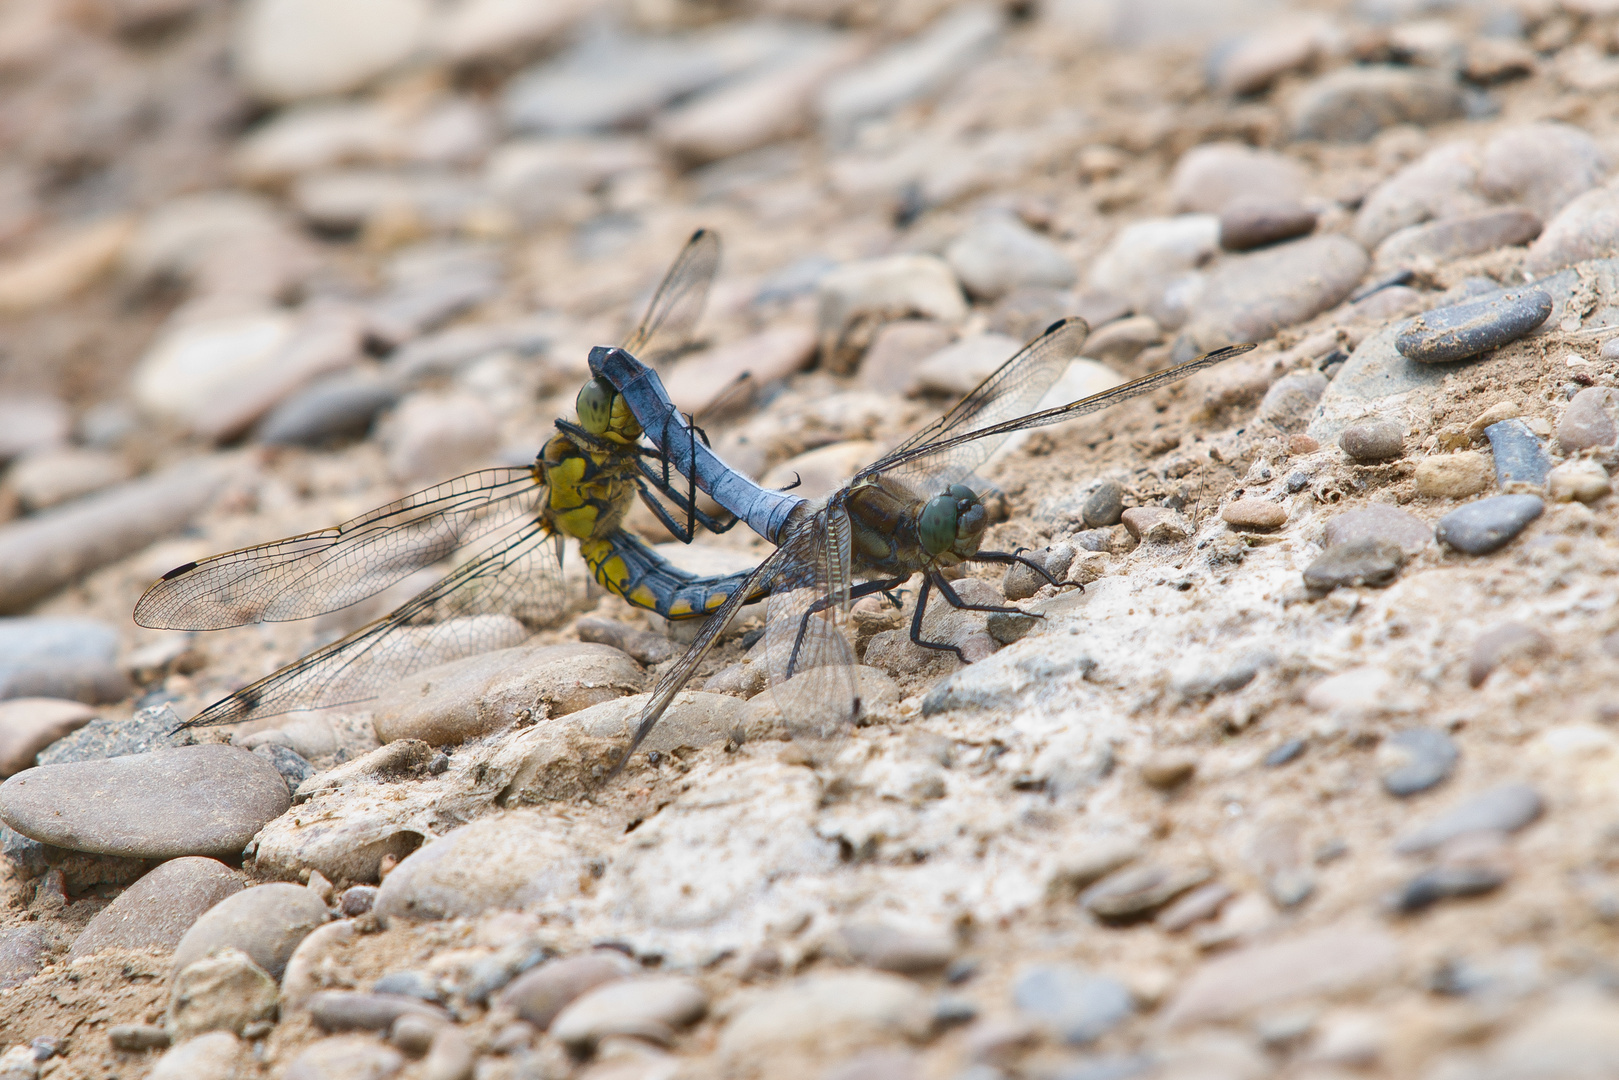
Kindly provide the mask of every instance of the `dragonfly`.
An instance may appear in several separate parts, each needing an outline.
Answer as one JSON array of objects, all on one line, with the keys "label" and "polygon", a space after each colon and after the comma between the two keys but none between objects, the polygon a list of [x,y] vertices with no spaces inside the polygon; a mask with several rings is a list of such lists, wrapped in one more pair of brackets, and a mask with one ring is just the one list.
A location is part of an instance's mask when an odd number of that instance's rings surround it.
[{"label": "dragonfly", "polygon": [[988,517],[973,475],[1012,434],[1080,417],[1146,394],[1248,351],[1254,345],[1233,345],[1062,406],[1036,408],[1083,346],[1090,330],[1082,319],[1059,320],[1012,357],[945,414],[857,473],[831,496],[815,501],[761,487],[726,464],[689,431],[689,421],[674,408],[656,372],[623,348],[595,347],[589,356],[592,374],[616,388],[668,465],[694,480],[715,502],[776,546],[774,550],[709,620],[681,659],[663,674],[642,711],[622,768],[751,594],[767,597],[762,655],[773,695],[793,736],[824,752],[857,720],[860,708],[854,652],[844,629],[852,601],[878,592],[888,595],[918,574],[922,579],[910,627],[910,640],[922,648],[952,652],[965,661],[958,645],[923,638],[924,612],[933,593],[957,609],[1022,613],[1016,608],[965,603],[944,573],[965,563],[1022,563],[1051,580],[1044,568],[1016,553],[981,550]]},{"label": "dragonfly", "polygon": [[[454,570],[389,613],[208,706],[182,728],[233,724],[299,710],[361,704],[422,668],[519,643],[568,612],[568,598],[561,571],[564,537],[573,537],[594,580],[629,603],[673,620],[701,617],[722,607],[747,583],[748,572],[704,577],[679,569],[621,526],[637,495],[678,539],[690,542],[696,524],[720,533],[734,525],[736,518],[710,515],[697,506],[695,484],[680,488],[660,452],[643,445],[637,419],[611,385],[592,378],[577,395],[577,422],[562,420],[531,466],[479,470],[414,493],[335,526],[217,555],[173,568],[149,588],[135,606],[134,621],[145,627],[209,631],[256,622],[301,620],[349,607],[445,560],[460,559]],[[690,240],[663,279],[625,348],[665,356],[684,347],[698,319],[720,258],[718,236],[700,231]]]}]

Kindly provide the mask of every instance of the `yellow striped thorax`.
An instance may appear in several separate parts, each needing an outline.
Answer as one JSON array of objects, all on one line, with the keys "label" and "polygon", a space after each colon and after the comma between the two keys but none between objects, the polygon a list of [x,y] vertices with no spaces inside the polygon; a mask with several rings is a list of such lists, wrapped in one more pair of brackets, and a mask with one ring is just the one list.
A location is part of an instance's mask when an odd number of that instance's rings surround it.
[{"label": "yellow striped thorax", "polygon": [[584,385],[575,402],[580,426],[592,434],[626,446],[635,444],[642,435],[642,429],[627,403],[611,384],[601,379],[593,378]]}]

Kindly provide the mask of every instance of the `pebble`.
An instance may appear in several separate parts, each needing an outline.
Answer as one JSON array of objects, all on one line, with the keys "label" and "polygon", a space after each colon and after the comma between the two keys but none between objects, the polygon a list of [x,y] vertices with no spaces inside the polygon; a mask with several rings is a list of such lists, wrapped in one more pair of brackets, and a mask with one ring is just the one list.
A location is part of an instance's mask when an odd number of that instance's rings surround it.
[{"label": "pebble", "polygon": [[1179,787],[1191,779],[1197,769],[1197,756],[1191,753],[1174,751],[1156,752],[1141,763],[1140,772],[1142,779],[1148,786],[1161,791],[1169,791]]},{"label": "pebble", "polygon": [[240,949],[224,947],[185,965],[177,965],[170,996],[166,1025],[175,1041],[180,1042],[204,1032],[222,1030],[241,1035],[250,1024],[275,1019],[278,1002],[276,981]]},{"label": "pebble", "polygon": [[1498,422],[1515,418],[1521,414],[1517,403],[1510,401],[1501,401],[1491,406],[1472,420],[1467,426],[1466,431],[1469,438],[1475,440],[1484,438],[1487,429]]},{"label": "pebble", "polygon": [[1551,653],[1551,642],[1541,631],[1522,623],[1507,622],[1485,631],[1475,641],[1470,654],[1468,671],[1469,685],[1475,688],[1482,685],[1500,664],[1517,657],[1541,658]]},{"label": "pebble", "polygon": [[222,901],[243,889],[242,876],[214,858],[184,857],[166,861],[148,872],[93,917],[75,939],[68,954],[70,960],[109,949],[174,949],[199,917]]},{"label": "pebble", "polygon": [[1524,207],[1506,206],[1468,212],[1404,228],[1390,235],[1379,244],[1374,255],[1374,264],[1382,270],[1446,261],[1484,253],[1504,247],[1524,245],[1535,239],[1542,231],[1542,222],[1536,214]]},{"label": "pebble", "polygon": [[807,367],[814,358],[816,337],[812,329],[800,324],[763,331],[727,345],[682,357],[662,375],[665,388],[676,407],[686,412],[701,415],[734,388],[738,379],[745,375],[750,379],[755,395]]},{"label": "pebble", "polygon": [[160,1026],[149,1024],[119,1024],[110,1026],[107,1030],[109,1044],[116,1050],[133,1053],[140,1053],[148,1050],[166,1048],[170,1043],[170,1035]]},{"label": "pebble", "polygon": [[1233,342],[1258,342],[1274,335],[1277,330],[1303,322],[1345,299],[1365,274],[1370,262],[1363,248],[1345,236],[1330,234],[1309,237],[1251,253],[1229,256],[1208,272],[1206,282],[1189,311],[1187,331],[1204,347]]},{"label": "pebble", "polygon": [[5,484],[17,498],[19,506],[27,513],[33,513],[131,479],[131,465],[123,455],[102,450],[69,447],[46,450],[30,454],[15,462],[6,473]]},{"label": "pebble", "polygon": [[1574,125],[1555,122],[1541,122],[1504,129],[1488,141],[1483,150],[1477,178],[1478,189],[1493,202],[1522,204],[1543,219],[1549,219],[1579,195],[1601,183],[1611,169],[1606,155],[1595,139]]},{"label": "pebble", "polygon": [[926,255],[898,255],[847,263],[825,274],[817,284],[817,325],[822,363],[832,362],[835,371],[846,371],[856,360],[865,343],[856,344],[846,340],[847,333],[861,323],[913,316],[925,317],[953,327],[967,316],[966,301],[952,269],[942,258]]},{"label": "pebble", "polygon": [[1080,898],[1081,904],[1104,923],[1126,923],[1149,917],[1181,894],[1207,881],[1211,874],[1205,867],[1177,868],[1149,865],[1118,872],[1105,878],[1085,891]]},{"label": "pebble", "polygon": [[187,526],[195,514],[211,504],[229,476],[225,462],[201,458],[102,491],[0,528],[0,612],[17,612],[102,567],[123,558]]},{"label": "pebble", "polygon": [[[374,347],[393,349],[442,324],[446,320],[499,294],[503,275],[499,262],[482,248],[449,245],[442,248],[429,247],[423,251],[413,250],[396,258],[387,269],[391,282],[388,291],[369,307],[366,317],[366,341]],[[373,208],[361,207],[354,226],[362,226],[372,215],[389,212],[386,204]]]},{"label": "pebble", "polygon": [[837,943],[853,962],[859,965],[903,975],[917,976],[942,972],[955,958],[957,950],[956,942],[949,935],[921,933],[879,923],[852,923],[841,926],[837,932]]},{"label": "pebble", "polygon": [[1514,418],[1497,422],[1485,428],[1484,433],[1491,445],[1495,468],[1496,485],[1503,491],[1513,491],[1526,487],[1537,490],[1544,487],[1552,467],[1552,462],[1543,444],[1523,421]]},{"label": "pebble", "polygon": [[570,892],[577,884],[578,869],[569,848],[546,823],[529,815],[514,813],[481,819],[452,830],[422,846],[401,862],[384,880],[373,910],[385,923],[393,919],[432,920],[472,916],[491,909],[520,908],[529,903]]},{"label": "pebble", "polygon": [[744,1001],[731,1015],[718,1040],[719,1054],[730,1063],[752,1062],[761,1065],[790,1059],[795,1054],[831,1057],[867,1046],[922,1036],[931,1026],[928,999],[913,982],[895,975],[867,970],[806,975],[777,986]]},{"label": "pebble", "polygon": [[1252,497],[1235,500],[1225,505],[1221,511],[1221,519],[1234,528],[1250,530],[1273,530],[1285,524],[1288,516],[1286,508],[1268,499]]},{"label": "pebble", "polygon": [[1406,553],[1397,542],[1375,536],[1362,536],[1331,545],[1303,571],[1305,586],[1314,592],[1325,593],[1340,587],[1372,586],[1381,587],[1393,583],[1406,561]]},{"label": "pebble", "polygon": [[1012,993],[1015,1006],[1020,1013],[1048,1026],[1065,1042],[1071,1045],[1084,1045],[1095,1041],[1130,1018],[1135,1009],[1130,990],[1118,980],[1069,965],[1037,965],[1024,970],[1015,977]]},{"label": "pebble", "polygon": [[1258,411],[1258,416],[1286,432],[1301,432],[1309,422],[1328,385],[1326,377],[1317,371],[1292,371],[1275,381],[1265,393]]},{"label": "pebble", "polygon": [[1487,866],[1439,866],[1422,871],[1404,883],[1388,902],[1390,909],[1399,914],[1412,914],[1425,910],[1441,900],[1484,895],[1500,887],[1507,879],[1507,874],[1499,868]]},{"label": "pebble", "polygon": [[[243,1049],[242,1041],[233,1032],[216,1030],[205,1033],[169,1049],[160,1057],[147,1075],[147,1080],[228,1080],[239,1075]],[[166,1034],[162,1046],[169,1045]]]},{"label": "pebble", "polygon": [[1619,439],[1619,396],[1611,387],[1593,386],[1581,390],[1570,400],[1557,429],[1558,442],[1564,452],[1571,455],[1587,449],[1613,446]]},{"label": "pebble", "polygon": [[424,0],[342,0],[330,4],[301,0],[256,0],[245,8],[233,58],[235,71],[249,92],[269,102],[282,103],[352,91],[404,61],[422,42],[431,13]]},{"label": "pebble", "polygon": [[1323,37],[1330,37],[1331,28],[1312,23],[1295,23],[1257,29],[1238,39],[1228,47],[1217,49],[1209,61],[1211,85],[1222,92],[1236,97],[1262,93],[1284,75],[1308,67],[1321,50]]},{"label": "pebble", "polygon": [[1105,529],[1121,523],[1124,511],[1124,487],[1115,481],[1102,481],[1087,495],[1082,506],[1082,522],[1087,529]]},{"label": "pebble", "polygon": [[1404,432],[1401,425],[1393,421],[1381,420],[1351,425],[1340,434],[1339,441],[1340,448],[1353,460],[1361,462],[1376,462],[1400,457],[1404,452]]},{"label": "pebble", "polygon": [[1190,534],[1190,526],[1178,512],[1162,507],[1136,507],[1123,512],[1121,519],[1130,535],[1144,543],[1173,543],[1186,539]]},{"label": "pebble", "polygon": [[1465,498],[1487,490],[1491,485],[1493,478],[1490,459],[1481,453],[1469,450],[1451,454],[1429,456],[1418,461],[1414,476],[1417,495],[1442,498]]},{"label": "pebble", "polygon": [[1552,312],[1552,295],[1537,288],[1500,294],[1490,299],[1472,301],[1430,310],[1408,321],[1397,334],[1396,347],[1401,355],[1420,363],[1443,363],[1472,357],[1523,337],[1545,322]]},{"label": "pebble", "polygon": [[448,1022],[450,1018],[443,1010],[413,997],[385,993],[338,990],[327,990],[312,995],[305,1004],[313,1022],[328,1034],[350,1031],[385,1031],[397,1020],[406,1015],[440,1023]]},{"label": "pebble", "polygon": [[249,752],[217,743],[160,750],[134,756],[39,766],[0,784],[0,818],[21,834],[58,847],[101,854],[160,859],[202,854],[235,858],[265,823],[283,813],[291,803],[285,784],[273,765]]},{"label": "pebble", "polygon": [[1203,963],[1180,987],[1162,1013],[1164,1025],[1171,1028],[1236,1019],[1260,1010],[1280,1008],[1291,1002],[1321,996],[1335,995],[1379,984],[1394,975],[1401,953],[1396,940],[1384,930],[1353,924],[1340,924],[1311,931],[1283,940],[1247,946]]},{"label": "pebble", "polygon": [[676,652],[675,642],[661,634],[629,626],[616,620],[585,618],[578,621],[575,628],[581,642],[602,644],[623,652],[642,665],[654,665],[672,658]]},{"label": "pebble", "polygon": [[925,360],[915,368],[913,383],[905,389],[912,394],[935,394],[958,398],[966,395],[1015,354],[1022,345],[1016,339],[996,333],[983,333],[963,337]]},{"label": "pebble", "polygon": [[1398,230],[1434,219],[1481,209],[1484,205],[1474,187],[1478,166],[1476,147],[1470,141],[1441,144],[1399,170],[1368,194],[1357,212],[1352,231],[1354,238],[1368,249],[1374,249],[1386,238]]},{"label": "pebble", "polygon": [[[1022,564],[1012,564],[1003,576],[1002,591],[1008,601],[1022,600],[1033,596],[1051,582]],[[1064,580],[1075,555],[1075,549],[1070,544],[1058,544],[1042,550],[1022,552],[1022,556],[1043,567],[1053,580],[1060,582]]]},{"label": "pebble", "polygon": [[[885,323],[876,331],[859,364],[859,384],[867,389],[898,395],[903,394],[915,384],[915,369],[927,358],[938,353],[951,343],[952,336],[948,328],[937,322],[921,319],[899,319]],[[1055,319],[1048,319],[1038,324],[1041,330]]]},{"label": "pebble", "polygon": [[1572,502],[1590,503],[1612,493],[1612,483],[1607,470],[1598,462],[1590,460],[1574,460],[1555,467],[1548,473],[1546,487],[1548,498],[1555,502]]},{"label": "pebble", "polygon": [[628,655],[608,645],[582,642],[545,646],[524,646],[485,653],[418,672],[375,703],[372,720],[378,737],[384,743],[416,738],[434,746],[454,745],[508,728],[542,712],[553,719],[617,698],[643,684],[643,671]]},{"label": "pebble", "polygon": [[398,402],[399,394],[397,387],[373,375],[360,373],[345,373],[320,380],[291,395],[268,412],[255,431],[256,440],[267,445],[281,445],[319,447],[335,442],[361,438],[368,432],[376,415]]},{"label": "pebble", "polygon": [[1160,912],[1154,922],[1157,927],[1169,933],[1177,933],[1199,922],[1216,917],[1225,903],[1236,894],[1230,887],[1222,883],[1214,882],[1193,889]]},{"label": "pebble", "polygon": [[31,249],[0,262],[0,312],[16,314],[28,312],[60,302],[82,291],[117,264],[133,230],[132,222],[123,215],[62,228],[40,239]]},{"label": "pebble", "polygon": [[270,762],[282,777],[290,794],[296,792],[301,784],[316,772],[315,767],[305,758],[289,747],[275,743],[267,742],[254,747],[252,752]]},{"label": "pebble", "polygon": [[1462,91],[1452,76],[1437,71],[1374,65],[1344,67],[1319,77],[1303,89],[1295,101],[1291,115],[1294,138],[1351,143],[1366,142],[1383,129],[1398,124],[1431,125],[1462,116],[1466,108]]},{"label": "pebble", "polygon": [[1540,235],[1531,245],[1523,263],[1523,271],[1539,277],[1588,260],[1607,258],[1619,254],[1619,192],[1609,187],[1596,187],[1577,196],[1548,221]]},{"label": "pebble", "polygon": [[1246,251],[1309,234],[1315,229],[1318,218],[1316,212],[1295,201],[1278,199],[1244,198],[1228,203],[1219,215],[1219,239],[1221,247],[1228,251]]},{"label": "pebble", "polygon": [[1391,795],[1402,798],[1428,790],[1446,779],[1453,770],[1459,754],[1456,744],[1445,732],[1432,728],[1414,728],[1393,733],[1380,743],[1378,753],[1382,784]]},{"label": "pebble", "polygon": [[1078,277],[1073,263],[1057,246],[1010,215],[994,214],[977,221],[952,242],[944,253],[946,259],[969,294],[979,299],[995,300],[1019,287],[1030,286],[1064,289],[1071,287]]},{"label": "pebble", "polygon": [[1544,810],[1544,800],[1534,788],[1526,784],[1507,784],[1475,795],[1409,832],[1397,842],[1394,851],[1407,855],[1428,853],[1463,835],[1481,832],[1514,833],[1537,820]]},{"label": "pebble", "polygon": [[1544,511],[1544,502],[1537,495],[1509,494],[1484,499],[1464,506],[1441,517],[1435,534],[1440,542],[1462,553],[1473,555],[1489,554],[1505,546]]},{"label": "pebble", "polygon": [[131,380],[135,403],[149,416],[191,429],[211,419],[218,404],[238,387],[275,371],[296,337],[300,325],[294,316],[276,309],[219,315],[180,322],[159,335],[138,361]]},{"label": "pebble", "polygon": [[308,1043],[285,1068],[280,1080],[388,1080],[398,1074],[405,1066],[405,1060],[399,1052],[369,1036],[359,1035],[338,1035]]},{"label": "pebble", "polygon": [[1127,364],[1135,360],[1143,350],[1164,340],[1162,330],[1150,316],[1139,315],[1115,320],[1092,333],[1085,343],[1085,354],[1110,365]]},{"label": "pebble", "polygon": [[1024,341],[1032,340],[1058,319],[1071,315],[1085,318],[1088,325],[1099,327],[1127,313],[1127,306],[1117,302],[1111,305],[1091,303],[1086,294],[1046,287],[1022,286],[1009,291],[991,307],[987,329]]},{"label": "pebble", "polygon": [[95,710],[77,701],[38,697],[18,697],[0,702],[0,777],[7,777],[35,765],[35,756],[46,747],[88,723],[95,715]]},{"label": "pebble", "polygon": [[1169,218],[1151,218],[1134,222],[1122,228],[1092,264],[1087,281],[1091,289],[1120,297],[1131,310],[1150,313],[1159,303],[1167,284],[1204,264],[1218,252],[1219,218],[1212,214],[1184,214]]},{"label": "pebble", "polygon": [[1619,1011],[1605,993],[1576,992],[1555,997],[1493,1043],[1490,1056],[1494,1074],[1503,1077],[1531,1077],[1537,1075],[1576,1077],[1598,1075],[1619,1063]]},{"label": "pebble", "polygon": [[1233,142],[1212,142],[1196,146],[1181,155],[1169,179],[1171,204],[1177,212],[1221,214],[1233,205],[1251,200],[1263,203],[1287,203],[1297,201],[1305,192],[1304,176],[1297,163],[1278,153]]},{"label": "pebble", "polygon": [[42,927],[35,923],[25,923],[0,930],[0,991],[19,986],[35,976],[52,952],[51,945]]},{"label": "pebble", "polygon": [[599,949],[544,963],[520,975],[501,991],[497,1003],[541,1031],[547,1030],[559,1012],[582,994],[606,983],[639,975],[643,970],[635,961],[614,950]]},{"label": "pebble", "polygon": [[222,948],[233,948],[242,951],[273,978],[279,981],[300,941],[328,920],[326,905],[310,889],[284,882],[259,885],[237,892],[218,902],[193,923],[175,947],[174,968],[178,971]]},{"label": "pebble", "polygon": [[678,976],[655,975],[609,982],[586,992],[562,1009],[549,1027],[549,1036],[579,1053],[587,1052],[605,1039],[618,1036],[647,1039],[663,1044],[671,1042],[675,1032],[691,1025],[703,1016],[708,1006],[707,993],[693,980]]},{"label": "pebble", "polygon": [[65,442],[72,428],[72,420],[65,405],[56,398],[10,394],[0,404],[0,463],[8,462],[30,452],[50,449]]},{"label": "pebble", "polygon": [[142,754],[171,746],[170,732],[180,723],[171,706],[163,705],[139,710],[128,720],[97,718],[39,752],[39,765],[49,765]]},{"label": "pebble", "polygon": [[376,886],[366,885],[357,885],[347,888],[340,896],[337,907],[340,913],[345,917],[352,918],[362,915],[370,911],[374,905],[379,890]]},{"label": "pebble", "polygon": [[404,996],[435,1003],[443,1001],[444,994],[437,979],[425,972],[412,969],[407,969],[389,973],[376,981],[371,988],[374,993],[383,995]]},{"label": "pebble", "polygon": [[1269,768],[1275,768],[1289,763],[1301,756],[1307,748],[1308,742],[1301,738],[1293,738],[1280,743],[1265,755],[1262,763]]}]

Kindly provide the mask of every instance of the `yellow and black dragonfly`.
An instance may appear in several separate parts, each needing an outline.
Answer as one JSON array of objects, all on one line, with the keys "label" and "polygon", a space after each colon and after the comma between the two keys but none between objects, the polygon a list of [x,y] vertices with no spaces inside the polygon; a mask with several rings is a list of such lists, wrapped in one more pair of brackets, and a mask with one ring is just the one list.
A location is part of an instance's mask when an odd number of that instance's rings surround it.
[{"label": "yellow and black dragonfly", "polygon": [[[479,470],[412,494],[336,526],[218,555],[174,568],[150,587],[135,606],[135,622],[154,629],[211,630],[264,621],[296,621],[335,611],[376,595],[409,575],[449,560],[456,568],[397,609],[210,705],[184,727],[232,724],[304,709],[354,705],[374,698],[401,678],[433,665],[520,643],[569,611],[562,571],[563,538],[573,537],[593,578],[629,603],[674,620],[703,616],[723,606],[746,582],[749,574],[698,576],[675,567],[621,526],[638,495],[674,535],[689,542],[695,522],[715,532],[734,526],[735,518],[713,518],[695,505],[696,487],[678,488],[668,467],[648,463],[663,456],[640,443],[642,431],[621,397],[594,378],[577,396],[577,422],[563,420],[530,467]],[[710,232],[694,236],[664,278],[625,348],[666,355],[685,346],[698,319],[719,261],[719,240]]]}]

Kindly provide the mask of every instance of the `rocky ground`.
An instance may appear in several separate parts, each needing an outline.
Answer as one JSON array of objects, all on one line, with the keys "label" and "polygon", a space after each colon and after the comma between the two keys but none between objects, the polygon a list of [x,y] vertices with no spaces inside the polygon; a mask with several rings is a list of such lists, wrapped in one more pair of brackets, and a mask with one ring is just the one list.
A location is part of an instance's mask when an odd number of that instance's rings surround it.
[{"label": "rocky ground", "polygon": [[[224,1078],[1010,1080],[1392,1076],[1450,1080],[1597,1077],[1619,1074],[1619,515],[1607,472],[1619,462],[1619,8],[1606,0],[1060,0],[1004,5],[927,0],[454,0],[11,0],[0,8],[0,611],[0,819],[0,1077]],[[975,663],[914,649],[904,612],[864,600],[852,615],[868,717],[828,758],[787,741],[741,620],[624,775],[606,777],[641,697],[693,630],[644,617],[566,563],[570,612],[522,645],[404,681],[373,705],[170,737],[179,719],[400,602],[421,580],[322,619],[193,634],[136,628],[129,612],[149,581],[182,561],[331,524],[472,467],[528,462],[585,378],[588,347],[621,339],[687,234],[706,225],[727,243],[700,350],[663,371],[729,462],[769,481],[822,492],[919,426],[1057,316],[1084,315],[1094,335],[1052,400],[1068,400],[1236,340],[1258,349],[1164,392],[1021,439],[990,466],[993,548],[1031,548],[1065,587],[978,567],[957,589],[1045,617],[929,616]],[[730,571],[767,551],[741,528],[682,548],[642,509],[630,524],[683,566]]]}]

